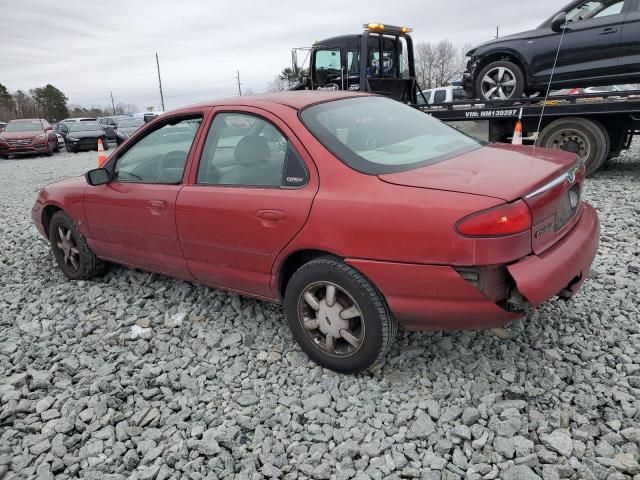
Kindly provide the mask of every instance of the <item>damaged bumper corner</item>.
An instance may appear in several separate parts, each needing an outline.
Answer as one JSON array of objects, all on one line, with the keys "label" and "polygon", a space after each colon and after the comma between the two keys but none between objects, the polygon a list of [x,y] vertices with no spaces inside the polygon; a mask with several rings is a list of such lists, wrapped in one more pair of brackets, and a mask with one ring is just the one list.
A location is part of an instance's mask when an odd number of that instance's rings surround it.
[{"label": "damaged bumper corner", "polygon": [[534,307],[553,297],[558,295],[564,298],[570,297],[578,291],[588,276],[599,245],[600,229],[599,219],[595,210],[591,205],[585,203],[580,220],[566,236],[550,249],[539,255],[532,255],[506,268],[509,272],[516,284],[517,289],[524,298]]}]

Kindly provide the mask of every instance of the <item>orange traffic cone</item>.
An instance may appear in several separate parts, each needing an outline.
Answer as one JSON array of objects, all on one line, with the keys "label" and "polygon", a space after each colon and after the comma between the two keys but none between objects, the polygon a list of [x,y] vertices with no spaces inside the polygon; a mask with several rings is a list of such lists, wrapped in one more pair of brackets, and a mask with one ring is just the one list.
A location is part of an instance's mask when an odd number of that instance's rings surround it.
[{"label": "orange traffic cone", "polygon": [[100,137],[98,140],[98,145],[97,149],[98,153],[97,162],[99,168],[103,167],[106,162],[106,157],[103,145],[102,140]]},{"label": "orange traffic cone", "polygon": [[512,139],[512,144],[515,145],[522,145],[522,123],[519,119],[516,123],[514,133]]},{"label": "orange traffic cone", "polygon": [[512,139],[512,144],[515,145],[522,145],[522,134],[523,128],[521,118],[522,120],[522,116],[523,110],[522,107],[520,110],[518,119],[515,126],[514,133]]}]

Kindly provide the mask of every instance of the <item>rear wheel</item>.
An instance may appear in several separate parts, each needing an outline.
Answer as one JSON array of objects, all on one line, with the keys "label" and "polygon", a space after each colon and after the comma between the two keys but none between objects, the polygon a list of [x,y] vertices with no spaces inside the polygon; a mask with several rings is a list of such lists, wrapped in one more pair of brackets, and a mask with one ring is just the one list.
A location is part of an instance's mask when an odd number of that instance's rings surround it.
[{"label": "rear wheel", "polygon": [[72,280],[86,280],[103,274],[106,268],[106,264],[97,258],[88,245],[85,238],[77,229],[71,218],[64,211],[59,211],[53,215],[49,227],[49,238],[54,256],[58,265],[65,275]]},{"label": "rear wheel", "polygon": [[513,62],[507,61],[497,61],[489,64],[482,69],[476,78],[476,92],[479,99],[484,101],[499,100],[513,100],[521,98],[525,89],[525,77],[521,68]]},{"label": "rear wheel", "polygon": [[593,174],[605,161],[609,154],[610,142],[609,137],[604,127],[598,121],[582,118],[561,118],[550,123],[542,130],[536,143],[540,147],[567,151],[578,155],[585,163],[587,175]]},{"label": "rear wheel", "polygon": [[103,140],[103,147],[105,151],[109,150],[109,146],[108,139],[106,136]]},{"label": "rear wheel", "polygon": [[294,337],[304,351],[319,365],[341,373],[356,373],[367,369],[387,353],[397,333],[397,323],[389,311],[382,296],[368,280],[356,270],[337,259],[329,257],[319,257],[302,266],[290,279],[285,294],[285,314]]}]

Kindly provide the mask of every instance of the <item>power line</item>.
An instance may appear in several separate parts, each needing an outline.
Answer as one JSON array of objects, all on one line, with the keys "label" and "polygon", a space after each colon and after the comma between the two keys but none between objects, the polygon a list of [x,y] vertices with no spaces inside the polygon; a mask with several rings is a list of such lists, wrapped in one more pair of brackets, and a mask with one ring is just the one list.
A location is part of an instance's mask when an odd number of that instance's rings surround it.
[{"label": "power line", "polygon": [[164,99],[160,72],[159,61],[157,51],[156,54],[156,59],[158,76],[159,84],[159,89],[161,98],[161,102],[162,110],[165,111]]}]

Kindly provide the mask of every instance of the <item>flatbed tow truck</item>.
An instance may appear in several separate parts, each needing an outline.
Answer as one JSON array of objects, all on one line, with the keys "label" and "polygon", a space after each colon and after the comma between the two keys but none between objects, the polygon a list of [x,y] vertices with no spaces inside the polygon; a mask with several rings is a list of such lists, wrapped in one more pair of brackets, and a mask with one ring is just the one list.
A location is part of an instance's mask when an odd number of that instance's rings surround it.
[{"label": "flatbed tow truck", "polygon": [[559,149],[575,153],[584,160],[588,173],[593,173],[609,159],[618,156],[622,150],[629,148],[634,135],[640,133],[640,90],[606,93],[551,96],[546,100],[542,97],[530,97],[506,101],[461,100],[438,104],[418,104],[418,96],[426,99],[416,79],[411,28],[372,23],[364,25],[364,32],[359,35],[345,35],[322,40],[307,49],[293,49],[293,71],[303,71],[298,67],[297,56],[303,50],[309,60],[309,72],[294,89],[348,90],[378,93],[408,104],[483,140],[491,142],[510,142],[517,122],[521,118],[523,129],[523,143],[546,148]]}]

